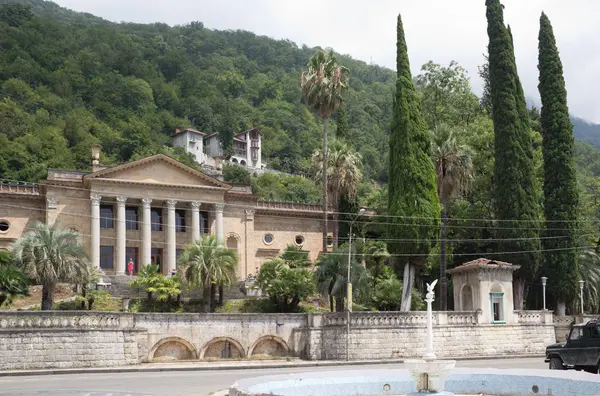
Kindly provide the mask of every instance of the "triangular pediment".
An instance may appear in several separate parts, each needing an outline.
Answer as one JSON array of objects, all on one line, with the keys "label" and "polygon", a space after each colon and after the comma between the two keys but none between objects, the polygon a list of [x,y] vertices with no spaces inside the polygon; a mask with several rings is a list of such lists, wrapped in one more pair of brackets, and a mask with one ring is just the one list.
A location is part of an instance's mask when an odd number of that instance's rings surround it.
[{"label": "triangular pediment", "polygon": [[102,170],[86,175],[86,179],[95,179],[110,180],[127,182],[193,186],[214,188],[231,189],[230,185],[190,167],[165,155],[160,154],[136,161]]}]

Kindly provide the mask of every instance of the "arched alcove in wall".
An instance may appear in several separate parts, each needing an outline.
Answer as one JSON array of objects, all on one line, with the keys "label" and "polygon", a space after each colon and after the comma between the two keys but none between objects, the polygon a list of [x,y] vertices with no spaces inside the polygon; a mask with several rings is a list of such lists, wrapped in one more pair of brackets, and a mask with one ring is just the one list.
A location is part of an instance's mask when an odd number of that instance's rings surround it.
[{"label": "arched alcove in wall", "polygon": [[238,341],[228,337],[217,337],[206,343],[200,353],[200,359],[218,359],[241,358],[245,357],[244,349]]},{"label": "arched alcove in wall", "polygon": [[173,360],[191,360],[197,358],[197,353],[195,347],[186,339],[178,337],[168,337],[158,341],[150,351],[149,356],[150,360],[172,361]]},{"label": "arched alcove in wall", "polygon": [[267,335],[260,338],[250,347],[249,351],[248,356],[287,356],[290,350],[287,344],[284,340],[279,337],[271,335]]}]

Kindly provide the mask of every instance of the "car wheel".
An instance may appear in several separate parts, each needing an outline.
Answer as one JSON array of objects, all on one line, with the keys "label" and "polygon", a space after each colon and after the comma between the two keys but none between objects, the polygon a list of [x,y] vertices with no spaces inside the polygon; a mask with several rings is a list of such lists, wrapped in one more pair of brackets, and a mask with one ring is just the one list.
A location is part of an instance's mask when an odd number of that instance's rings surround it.
[{"label": "car wheel", "polygon": [[551,357],[549,364],[549,369],[552,370],[564,370],[564,367],[561,359],[556,357],[552,358]]}]

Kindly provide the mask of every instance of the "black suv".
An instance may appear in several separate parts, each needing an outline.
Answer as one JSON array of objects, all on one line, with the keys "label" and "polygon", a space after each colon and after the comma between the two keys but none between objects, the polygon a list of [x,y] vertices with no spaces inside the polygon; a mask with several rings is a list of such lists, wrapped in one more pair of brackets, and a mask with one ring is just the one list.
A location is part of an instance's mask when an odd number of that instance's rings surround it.
[{"label": "black suv", "polygon": [[556,370],[564,370],[569,369],[582,370],[592,373],[598,373],[600,362],[600,320],[592,320],[584,324],[577,324],[572,326],[571,330],[566,339],[566,343],[558,343],[547,346],[545,362],[549,363],[549,368]]}]

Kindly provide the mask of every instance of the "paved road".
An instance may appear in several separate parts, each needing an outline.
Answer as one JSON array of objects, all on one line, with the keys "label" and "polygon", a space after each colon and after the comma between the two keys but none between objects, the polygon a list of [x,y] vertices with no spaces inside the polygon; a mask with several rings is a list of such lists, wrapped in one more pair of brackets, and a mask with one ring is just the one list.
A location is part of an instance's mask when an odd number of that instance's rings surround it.
[{"label": "paved road", "polygon": [[[273,369],[224,370],[206,371],[116,373],[98,374],[80,374],[58,375],[15,377],[0,377],[0,396],[160,396],[206,396],[215,391],[226,388],[238,379],[250,377],[290,373],[298,373],[316,370],[321,371],[330,371],[349,370],[349,366],[336,366],[334,367],[316,367]],[[536,368],[543,369],[547,367],[542,358],[521,358],[517,359],[476,360],[457,361],[457,367],[490,368]],[[356,370],[367,369],[380,369],[384,368],[395,369],[403,368],[403,364],[355,365]]]}]

